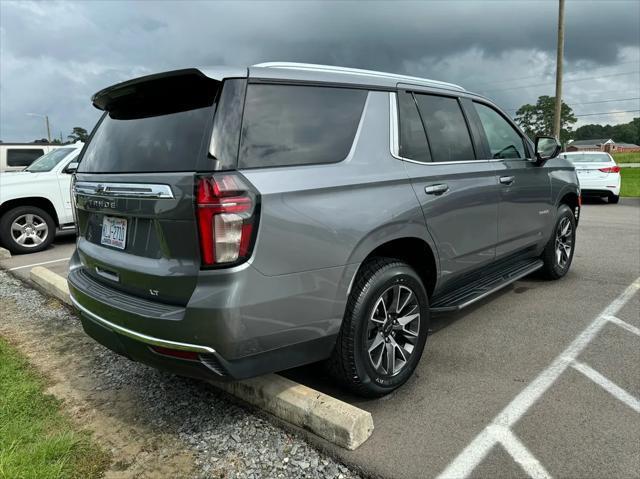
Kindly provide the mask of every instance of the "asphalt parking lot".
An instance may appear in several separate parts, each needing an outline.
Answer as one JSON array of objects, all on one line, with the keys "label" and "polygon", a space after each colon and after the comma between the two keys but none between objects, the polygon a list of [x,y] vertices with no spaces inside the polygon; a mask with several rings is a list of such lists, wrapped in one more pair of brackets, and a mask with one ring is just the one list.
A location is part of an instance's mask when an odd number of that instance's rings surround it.
[{"label": "asphalt parking lot", "polygon": [[[345,451],[309,435],[311,441],[328,449],[345,462],[376,476],[400,478],[456,477],[506,477],[637,478],[640,467],[640,335],[640,200],[626,198],[617,206],[593,200],[583,208],[572,271],[560,282],[547,282],[530,276],[457,315],[432,318],[432,334],[417,372],[407,385],[383,400],[367,401],[343,395],[315,366],[284,373],[299,381],[350,402],[373,413],[375,434],[356,451]],[[1,266],[21,276],[28,276],[29,265],[40,263],[62,274],[73,248],[73,238],[59,238],[46,252],[0,261]]]},{"label": "asphalt parking lot", "polygon": [[43,266],[53,271],[66,277],[69,259],[73,253],[75,246],[75,232],[60,232],[50,247],[42,252],[23,255],[14,255],[10,258],[0,260],[0,267],[9,271],[21,279],[28,280],[31,268],[38,266]]}]

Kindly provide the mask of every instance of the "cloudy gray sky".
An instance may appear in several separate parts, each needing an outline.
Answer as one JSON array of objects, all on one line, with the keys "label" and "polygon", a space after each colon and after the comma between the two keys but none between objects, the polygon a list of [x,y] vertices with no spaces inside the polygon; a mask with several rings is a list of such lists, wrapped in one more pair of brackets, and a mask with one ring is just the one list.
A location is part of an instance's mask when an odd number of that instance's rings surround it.
[{"label": "cloudy gray sky", "polygon": [[[53,136],[66,136],[74,125],[91,129],[99,115],[89,102],[92,93],[112,83],[153,72],[189,66],[224,64],[242,66],[264,61],[294,61],[338,65],[397,72],[454,82],[491,97],[511,113],[523,103],[534,102],[540,94],[554,95],[557,0],[515,1],[321,2],[269,2],[146,1],[18,2],[0,0],[0,139],[7,141],[28,141],[45,136],[44,121],[27,113],[49,114]],[[640,109],[640,0],[566,1],[565,99],[578,115]],[[640,114],[632,113],[580,116],[580,123],[620,123]]]}]

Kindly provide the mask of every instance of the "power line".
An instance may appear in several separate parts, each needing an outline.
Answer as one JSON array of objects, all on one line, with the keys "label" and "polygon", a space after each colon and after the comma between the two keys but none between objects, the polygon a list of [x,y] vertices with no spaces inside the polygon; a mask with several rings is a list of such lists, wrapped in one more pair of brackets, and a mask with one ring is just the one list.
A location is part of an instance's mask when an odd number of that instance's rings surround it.
[{"label": "power line", "polygon": [[[585,77],[576,79],[564,80],[563,83],[576,82],[590,80],[620,76],[640,73],[640,69],[635,71],[627,72],[604,75],[592,77]],[[547,83],[527,85],[511,87],[485,90],[480,91],[486,92],[497,91],[501,91],[525,88],[529,88],[543,86],[555,85],[555,81],[554,83]]]},{"label": "power line", "polygon": [[[640,97],[635,97],[635,98],[613,99],[594,101],[589,102],[571,103],[571,106],[580,105],[596,104],[603,103],[614,102],[625,101],[640,100]],[[507,109],[504,111],[517,111],[520,107],[516,108],[513,108]]]},{"label": "power line", "polygon": [[597,113],[581,114],[577,114],[573,116],[580,117],[589,116],[593,116],[602,115],[600,116],[608,115],[624,113],[627,113],[640,112],[640,110],[626,110],[622,111],[616,111]]},{"label": "power line", "polygon": [[[539,78],[542,76],[549,76],[539,74],[525,77],[497,80],[489,82],[481,82],[479,86],[483,85],[488,86],[500,83],[517,81],[529,79]],[[582,72],[586,71],[590,71],[601,68],[606,68],[601,66],[602,67],[592,67],[578,70],[574,70],[568,73],[573,74]],[[636,60],[627,62],[618,63],[614,66],[616,66],[631,64],[640,64],[640,59]],[[475,85],[475,88],[478,88],[478,85]]]}]

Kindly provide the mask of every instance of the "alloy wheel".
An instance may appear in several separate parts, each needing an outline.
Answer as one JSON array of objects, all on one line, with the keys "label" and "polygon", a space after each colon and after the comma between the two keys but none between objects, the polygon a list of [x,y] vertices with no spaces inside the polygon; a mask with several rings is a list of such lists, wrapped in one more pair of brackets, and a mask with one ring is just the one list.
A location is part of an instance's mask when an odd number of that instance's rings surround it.
[{"label": "alloy wheel", "polygon": [[570,219],[565,217],[560,220],[557,228],[555,242],[556,261],[559,266],[564,269],[567,265],[571,256],[571,252],[573,247],[573,228]]},{"label": "alloy wheel", "polygon": [[19,216],[11,223],[11,236],[14,241],[21,246],[28,248],[33,248],[38,246],[45,241],[49,233],[49,229],[45,220],[37,214],[27,213]]},{"label": "alloy wheel", "polygon": [[384,291],[375,304],[368,323],[367,336],[367,348],[370,361],[377,373],[386,376],[394,376],[401,372],[408,362],[415,348],[418,338],[420,323],[420,307],[415,293],[411,288],[401,285],[394,285]]}]

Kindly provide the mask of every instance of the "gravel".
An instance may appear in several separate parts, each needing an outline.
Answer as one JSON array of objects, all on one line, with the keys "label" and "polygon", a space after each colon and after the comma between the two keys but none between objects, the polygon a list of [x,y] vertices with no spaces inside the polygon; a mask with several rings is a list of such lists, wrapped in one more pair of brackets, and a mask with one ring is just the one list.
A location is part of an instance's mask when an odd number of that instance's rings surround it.
[{"label": "gravel", "polygon": [[51,308],[50,300],[4,271],[0,271],[0,302],[14,299],[25,314],[14,317],[3,317],[2,321],[16,327],[35,327],[61,337],[73,337],[74,347],[82,349],[82,353],[90,358],[88,370],[78,370],[77,374],[87,375],[95,380],[95,391],[124,392],[134,395],[139,412],[136,420],[144,425],[150,434],[170,434],[176,437],[193,453],[199,478],[219,477],[256,479],[261,478],[358,478],[357,474],[295,435],[291,434],[271,423],[267,416],[243,407],[209,384],[168,374],[128,360],[113,353],[84,336],[74,336],[82,328],[77,318],[67,307]]}]

